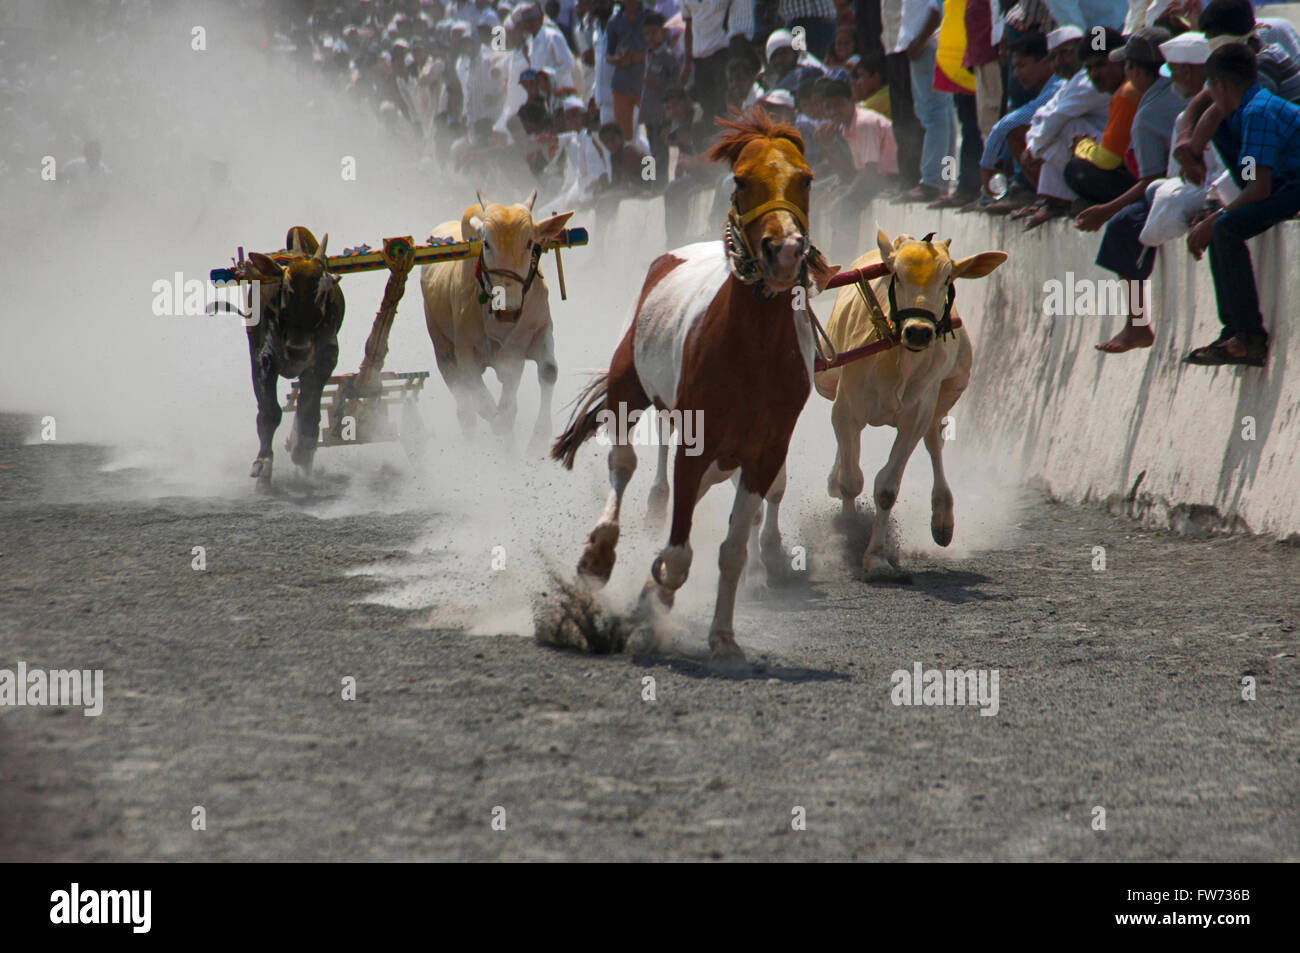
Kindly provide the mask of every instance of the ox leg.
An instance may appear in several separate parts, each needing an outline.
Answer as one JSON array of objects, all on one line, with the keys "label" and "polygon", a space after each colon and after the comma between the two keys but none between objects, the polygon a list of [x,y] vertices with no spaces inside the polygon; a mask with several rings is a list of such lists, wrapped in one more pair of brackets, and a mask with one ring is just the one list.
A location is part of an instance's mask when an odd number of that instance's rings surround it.
[{"label": "ox leg", "polygon": [[609,453],[608,462],[612,490],[600,519],[589,535],[587,543],[578,565],[579,578],[587,582],[590,588],[601,588],[607,583],[616,560],[616,547],[620,532],[619,521],[622,499],[626,488],[636,468],[637,460],[635,449],[629,444],[615,444]]},{"label": "ox leg", "polygon": [[934,480],[932,492],[932,516],[931,527],[933,540],[940,546],[948,546],[953,538],[955,527],[954,498],[944,472],[942,454],[945,441],[942,436],[943,421],[963,392],[969,379],[968,369],[965,373],[945,380],[941,386],[936,408],[930,426],[925,433],[925,444],[932,461]]},{"label": "ox leg", "polygon": [[494,367],[501,385],[501,393],[492,422],[492,429],[497,436],[509,442],[513,440],[518,409],[518,392],[522,377],[524,362],[522,357],[517,359],[512,357],[498,360]]},{"label": "ox leg", "polygon": [[925,406],[915,408],[900,417],[898,429],[887,463],[876,476],[873,496],[876,509],[869,542],[862,560],[862,566],[870,578],[892,578],[897,573],[890,565],[884,553],[890,512],[897,499],[905,466],[921,439],[934,411],[934,404],[928,401]]},{"label": "ox leg", "polygon": [[434,345],[436,361],[439,372],[455,400],[458,423],[465,438],[472,438],[475,432],[476,420],[474,409],[462,381],[462,371],[458,363],[453,342],[430,322],[429,331]]},{"label": "ox leg", "polygon": [[648,505],[648,516],[650,523],[657,528],[661,527],[666,518],[670,492],[668,480],[668,459],[670,447],[669,442],[661,442],[658,448],[658,462],[654,482],[650,491]]},{"label": "ox leg", "polygon": [[258,479],[260,487],[269,485],[273,466],[273,438],[282,418],[283,412],[279,404],[276,384],[278,377],[272,356],[265,348],[253,352],[252,378],[258,406],[257,425],[260,445],[258,454],[250,470],[250,476]]},{"label": "ox leg", "polygon": [[866,422],[858,419],[854,413],[842,380],[832,408],[832,423],[836,438],[837,447],[835,460],[828,479],[828,492],[830,497],[842,499],[841,516],[847,520],[855,515],[855,499],[864,490],[865,478],[860,464],[861,450],[861,434]]},{"label": "ox leg", "polygon": [[337,363],[338,347],[335,341],[318,345],[316,361],[313,366],[299,378],[299,394],[295,416],[294,438],[291,448],[291,459],[308,476],[311,472],[320,431],[321,401],[322,391]]},{"label": "ox leg", "polygon": [[932,492],[932,511],[931,530],[934,541],[941,546],[948,546],[953,538],[955,526],[954,507],[954,498],[944,472],[942,455],[944,442],[942,435],[942,416],[938,413],[925,435],[925,444],[932,460],[934,481]]},{"label": "ox leg", "polygon": [[558,376],[558,367],[554,353],[553,335],[549,327],[541,338],[541,346],[531,358],[536,361],[540,394],[540,401],[537,419],[529,445],[529,455],[534,456],[545,456],[552,436],[552,415],[553,393]]},{"label": "ox leg", "polygon": [[737,488],[727,535],[719,549],[719,566],[720,572],[714,616],[709,635],[711,658],[716,663],[729,664],[744,663],[744,654],[735,641],[733,615],[739,579],[745,566],[748,540],[752,533],[755,517],[759,514],[763,500],[762,496],[745,488],[743,478]]}]

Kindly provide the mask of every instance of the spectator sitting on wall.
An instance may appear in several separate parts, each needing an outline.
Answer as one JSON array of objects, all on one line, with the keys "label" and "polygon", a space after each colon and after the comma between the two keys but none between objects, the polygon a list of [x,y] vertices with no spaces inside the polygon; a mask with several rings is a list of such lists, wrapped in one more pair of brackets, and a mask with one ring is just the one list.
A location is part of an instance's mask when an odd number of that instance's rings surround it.
[{"label": "spectator sitting on wall", "polygon": [[1264,366],[1268,350],[1268,334],[1264,326],[1247,240],[1300,213],[1300,107],[1268,91],[1259,84],[1254,52],[1244,44],[1231,43],[1216,50],[1205,63],[1207,89],[1240,143],[1238,154],[1228,161],[1228,166],[1253,171],[1238,197],[1194,226],[1187,238],[1188,249],[1198,259],[1208,247],[1222,332],[1216,341],[1192,351],[1187,358],[1188,363],[1209,365],[1230,364]]},{"label": "spectator sitting on wall", "polygon": [[1106,229],[1096,263],[1129,282],[1129,317],[1124,329],[1109,341],[1096,347],[1106,353],[1120,353],[1138,347],[1149,347],[1154,341],[1147,307],[1143,300],[1145,280],[1151,276],[1156,250],[1143,246],[1139,238],[1150,207],[1147,198],[1147,187],[1164,175],[1169,159],[1174,123],[1187,101],[1174,87],[1173,81],[1159,73],[1165,61],[1159,46],[1171,38],[1164,28],[1150,27],[1137,30],[1110,58],[1122,60],[1126,79],[1142,94],[1132,125],[1132,149],[1138,180],[1116,199],[1084,209],[1076,218],[1077,228],[1091,232],[1105,225]]},{"label": "spectator sitting on wall", "polygon": [[[1202,11],[1199,21],[1200,29],[1208,41],[1211,52],[1228,43],[1243,42],[1255,53],[1258,80],[1263,88],[1292,102],[1300,103],[1300,64],[1280,45],[1275,43],[1263,44],[1255,33],[1255,19],[1249,0],[1213,0]],[[1212,141],[1225,162],[1238,186],[1242,185],[1238,170],[1231,168],[1231,157],[1237,153],[1240,143],[1234,139],[1230,124],[1223,122],[1224,117],[1215,106],[1207,88],[1192,98],[1175,131],[1175,155],[1181,163],[1185,177],[1196,184],[1204,180],[1204,168],[1201,158],[1206,148]]]},{"label": "spectator sitting on wall", "polygon": [[[1085,136],[1076,137],[1073,157],[1065,164],[1064,175],[1067,184],[1082,199],[1092,205],[1109,203],[1132,187],[1135,177],[1126,164],[1125,157],[1130,142],[1133,122],[1143,92],[1128,78],[1127,64],[1123,58],[1124,44],[1122,40],[1111,47],[1106,55],[1090,55],[1085,60],[1085,67],[1094,86],[1100,91],[1111,95],[1108,121],[1099,142]],[[1154,27],[1159,31],[1159,37],[1148,36],[1142,46],[1144,52],[1169,38],[1168,31]],[[1152,54],[1159,58],[1158,49]]]},{"label": "spectator sitting on wall", "polygon": [[[1039,202],[1012,213],[1011,218],[1023,213],[1028,215],[1027,228],[1033,228],[1054,217],[1066,214],[1077,195],[1064,180],[1064,168],[1079,140],[1084,137],[1094,138],[1102,134],[1111,106],[1111,96],[1100,91],[1093,83],[1087,70],[1079,69],[1062,86],[1048,103],[1036,110],[1025,138],[1025,150],[1018,158],[1022,170],[1040,197]],[[1095,40],[1090,36],[1083,36],[1074,42],[1078,62],[1090,58],[1106,61],[1109,50],[1121,45],[1122,39],[1116,30],[1108,30]]]},{"label": "spectator sitting on wall", "polygon": [[[1066,81],[1058,72],[1058,57],[1048,52],[1048,40],[1042,33],[1025,33],[1011,47],[1011,75],[1020,86],[1033,96],[1027,103],[1008,112],[996,122],[986,139],[980,162],[982,181],[982,194],[975,207],[996,214],[1005,214],[1024,204],[1033,193],[1031,189],[1021,187],[996,200],[990,191],[990,183],[1000,168],[1009,176],[1015,174],[1010,159],[1024,149],[1024,139],[1035,111],[1047,103]],[[1061,41],[1055,49],[1065,51],[1072,60],[1075,54],[1073,42]],[[994,208],[1000,202],[1002,207]]]}]

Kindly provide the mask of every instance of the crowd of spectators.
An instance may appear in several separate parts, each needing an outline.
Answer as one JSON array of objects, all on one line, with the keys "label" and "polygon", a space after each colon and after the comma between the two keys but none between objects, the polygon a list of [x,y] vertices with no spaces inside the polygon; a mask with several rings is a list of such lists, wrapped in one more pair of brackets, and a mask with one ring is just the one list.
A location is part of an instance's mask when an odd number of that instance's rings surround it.
[{"label": "crowd of spectators", "polygon": [[[1208,248],[1224,329],[1220,339],[1188,356],[1193,363],[1262,363],[1268,348],[1245,241],[1300,210],[1300,36],[1286,20],[1257,20],[1246,0],[1085,0],[622,0],[501,0],[356,0],[318,5],[271,2],[277,27],[298,57],[372,103],[430,156],[486,180],[533,181],[549,206],[586,210],[597,224],[627,198],[663,196],[669,247],[693,239],[692,220],[717,224],[728,197],[726,173],[701,159],[720,115],[758,105],[801,130],[817,178],[814,198],[826,227],[819,240],[838,255],[856,254],[862,209],[876,198],[1020,219],[1027,230],[1067,215],[1081,231],[1104,230],[1097,263],[1139,287],[1151,274],[1157,245],[1182,236],[1197,258]],[[1133,293],[1127,327],[1100,349],[1117,354],[1154,341],[1140,292]],[[691,217],[692,200],[702,192],[710,215]]]}]

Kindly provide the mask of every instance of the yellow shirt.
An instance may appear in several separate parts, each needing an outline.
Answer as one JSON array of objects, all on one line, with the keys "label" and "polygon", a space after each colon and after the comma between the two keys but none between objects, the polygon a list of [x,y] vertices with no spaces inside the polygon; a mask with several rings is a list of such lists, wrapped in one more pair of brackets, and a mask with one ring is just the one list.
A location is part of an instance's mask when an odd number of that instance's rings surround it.
[{"label": "yellow shirt", "polygon": [[874,111],[888,119],[892,119],[890,111],[890,103],[888,86],[886,85],[858,104],[864,108]]}]

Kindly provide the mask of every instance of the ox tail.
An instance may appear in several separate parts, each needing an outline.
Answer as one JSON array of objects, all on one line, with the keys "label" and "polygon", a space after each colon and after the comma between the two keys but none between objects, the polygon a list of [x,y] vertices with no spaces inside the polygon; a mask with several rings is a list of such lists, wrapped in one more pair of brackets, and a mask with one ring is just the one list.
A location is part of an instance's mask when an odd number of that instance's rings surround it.
[{"label": "ox tail", "polygon": [[836,398],[841,368],[837,367],[814,373],[814,387],[823,398],[832,401]]},{"label": "ox tail", "polygon": [[608,373],[594,377],[580,393],[575,401],[576,408],[567,428],[555,441],[550,452],[551,458],[561,462],[566,469],[572,469],[577,452],[581,445],[596,433],[600,425],[599,415],[604,405],[608,390]]}]

